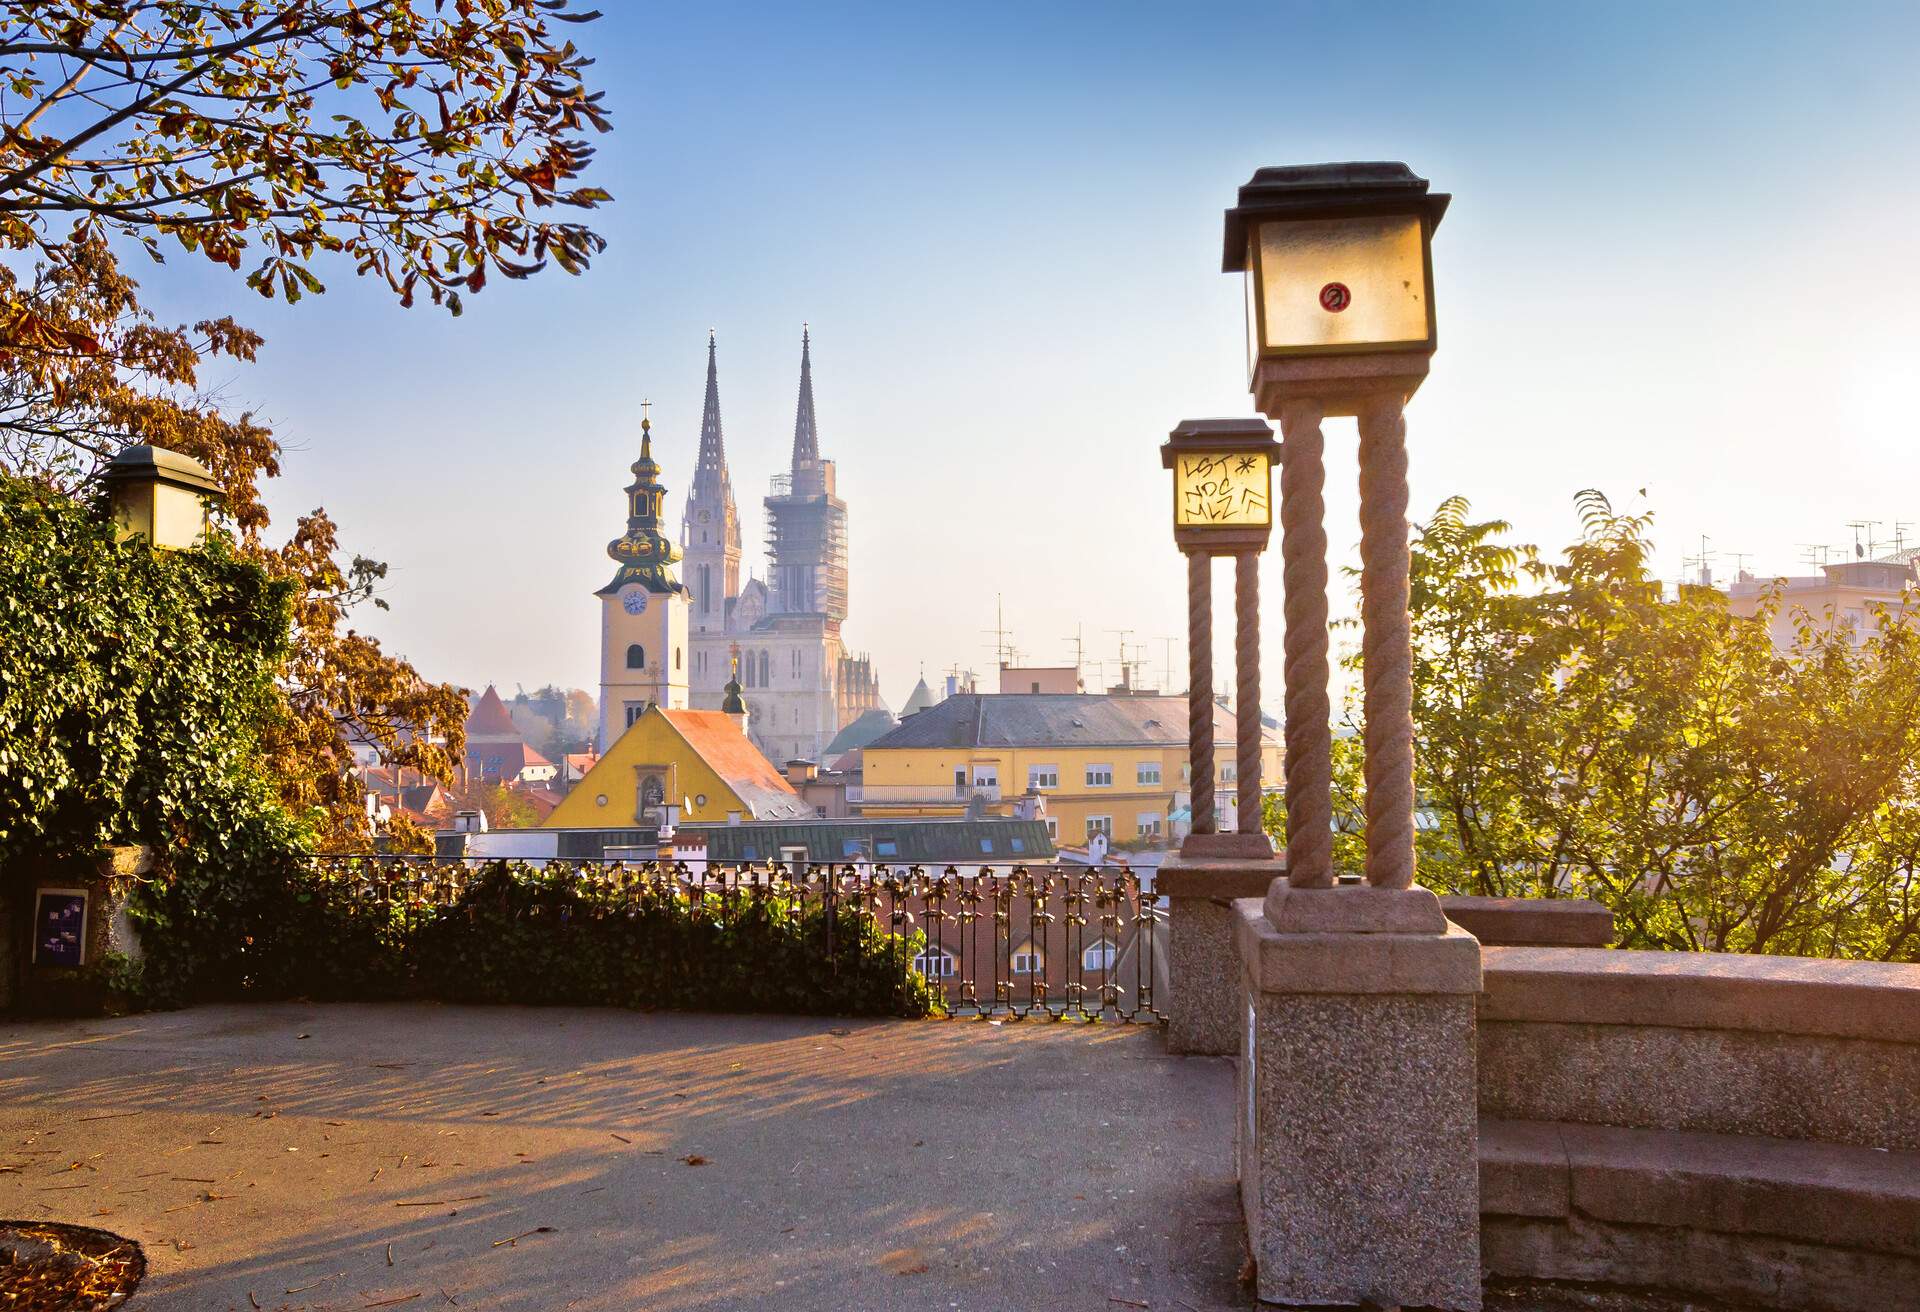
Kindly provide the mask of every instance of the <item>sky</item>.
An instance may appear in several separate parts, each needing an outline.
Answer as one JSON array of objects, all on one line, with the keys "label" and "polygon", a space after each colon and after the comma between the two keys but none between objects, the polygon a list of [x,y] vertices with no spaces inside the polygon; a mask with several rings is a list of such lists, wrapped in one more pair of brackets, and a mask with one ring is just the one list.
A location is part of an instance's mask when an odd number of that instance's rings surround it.
[{"label": "sky", "polygon": [[[495,282],[456,321],[425,306],[406,311],[345,268],[321,269],[330,292],[286,308],[183,259],[147,276],[158,309],[180,320],[233,310],[268,336],[260,362],[219,379],[227,404],[268,418],[289,450],[268,498],[279,532],[316,505],[337,518],[346,548],[388,561],[387,611],[355,619],[433,677],[467,685],[596,687],[599,604],[647,397],[676,528],[697,447],[708,328],[716,330],[727,449],[751,564],[764,575],[762,496],[790,453],[802,322],[810,323],[821,444],[851,511],[851,650],[871,652],[895,709],[920,673],[993,669],[997,604],[1024,661],[1063,664],[1083,636],[1091,679],[1115,679],[1122,641],[1143,647],[1148,682],[1183,662],[1185,586],[1156,447],[1183,417],[1247,414],[1240,277],[1220,272],[1221,212],[1257,166],[1348,159],[1403,160],[1455,198],[1433,245],[1440,351],[1408,414],[1414,515],[1455,493],[1547,548],[1574,536],[1573,494],[1590,486],[1655,513],[1663,572],[1673,578],[1706,538],[1718,572],[1805,573],[1803,543],[1852,544],[1854,519],[1920,544],[1914,381],[1920,377],[1920,6],[1907,4],[1260,4],[674,5],[609,0],[604,20],[576,29],[615,120],[588,178],[616,197],[594,220],[611,244],[586,276]],[[1351,420],[1328,421],[1329,537],[1343,562],[1357,547]],[[1278,537],[1264,567],[1266,703],[1280,703]],[[1224,622],[1215,671],[1230,679]]]}]

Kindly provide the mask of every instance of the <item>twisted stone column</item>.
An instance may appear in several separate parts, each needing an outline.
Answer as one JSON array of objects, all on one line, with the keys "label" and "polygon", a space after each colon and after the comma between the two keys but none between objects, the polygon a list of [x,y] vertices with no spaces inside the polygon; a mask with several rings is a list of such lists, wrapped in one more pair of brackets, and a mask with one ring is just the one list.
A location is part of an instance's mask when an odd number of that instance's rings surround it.
[{"label": "twisted stone column", "polygon": [[1366,833],[1366,880],[1372,886],[1407,889],[1414,880],[1414,776],[1409,599],[1408,485],[1403,398],[1391,394],[1369,402],[1359,413],[1359,442],[1365,731]]},{"label": "twisted stone column", "polygon": [[1202,551],[1188,552],[1189,586],[1189,701],[1192,834],[1210,835],[1216,832],[1215,767],[1214,759],[1212,677],[1211,557]]},{"label": "twisted stone column", "polygon": [[1236,770],[1237,829],[1240,834],[1262,834],[1261,796],[1260,669],[1258,553],[1249,551],[1236,555],[1236,715],[1237,743]]},{"label": "twisted stone column", "polygon": [[1282,430],[1281,505],[1284,605],[1285,768],[1288,817],[1287,878],[1293,888],[1319,888],[1332,886],[1331,783],[1327,538],[1324,525],[1324,439],[1320,426],[1325,409],[1319,402],[1304,399],[1284,402],[1279,416]]}]

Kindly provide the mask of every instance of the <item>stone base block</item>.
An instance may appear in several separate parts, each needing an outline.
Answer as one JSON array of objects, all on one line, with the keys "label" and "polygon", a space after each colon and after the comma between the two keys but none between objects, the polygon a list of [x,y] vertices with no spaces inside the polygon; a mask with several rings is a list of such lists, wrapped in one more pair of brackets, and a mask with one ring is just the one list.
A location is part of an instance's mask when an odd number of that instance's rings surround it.
[{"label": "stone base block", "polygon": [[1168,1048],[1178,1054],[1228,1056],[1238,1054],[1242,998],[1241,969],[1235,946],[1232,905],[1237,898],[1265,896],[1280,869],[1274,861],[1195,861],[1182,858],[1161,865],[1154,888],[1169,898],[1169,996],[1164,1008],[1168,1018]]},{"label": "stone base block", "polygon": [[1481,1307],[1480,1234],[1474,1032],[1478,982],[1478,944],[1455,926],[1440,934],[1279,932],[1267,921],[1260,901],[1235,904],[1235,929],[1243,967],[1237,1154],[1243,1206],[1261,1300],[1295,1306],[1407,1306],[1476,1312]]}]

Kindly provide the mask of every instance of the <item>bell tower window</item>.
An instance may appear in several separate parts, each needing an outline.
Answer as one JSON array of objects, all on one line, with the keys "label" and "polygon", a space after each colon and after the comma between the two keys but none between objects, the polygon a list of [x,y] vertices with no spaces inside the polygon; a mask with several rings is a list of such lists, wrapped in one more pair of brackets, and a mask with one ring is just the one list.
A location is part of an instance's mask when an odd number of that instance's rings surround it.
[{"label": "bell tower window", "polygon": [[627,648],[626,659],[626,665],[628,669],[638,670],[646,668],[646,660],[644,648],[641,644],[632,644]]}]

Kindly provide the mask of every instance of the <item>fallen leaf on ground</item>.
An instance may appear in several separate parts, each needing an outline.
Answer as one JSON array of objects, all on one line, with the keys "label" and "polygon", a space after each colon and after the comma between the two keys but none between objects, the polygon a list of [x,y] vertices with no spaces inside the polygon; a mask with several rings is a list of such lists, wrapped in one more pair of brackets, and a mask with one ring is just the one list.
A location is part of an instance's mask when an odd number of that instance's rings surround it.
[{"label": "fallen leaf on ground", "polygon": [[708,1160],[703,1156],[696,1154],[690,1154],[679,1159],[690,1167],[696,1167],[708,1164]]}]

